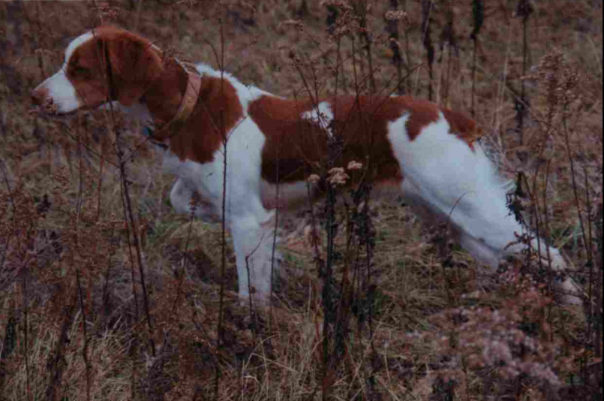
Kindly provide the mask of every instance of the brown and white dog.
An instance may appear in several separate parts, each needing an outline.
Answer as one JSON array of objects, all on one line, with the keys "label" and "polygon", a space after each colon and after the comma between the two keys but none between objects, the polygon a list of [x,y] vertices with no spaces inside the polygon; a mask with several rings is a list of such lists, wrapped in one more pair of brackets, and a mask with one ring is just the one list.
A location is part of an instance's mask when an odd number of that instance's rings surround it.
[{"label": "brown and white dog", "polygon": [[[195,215],[208,218],[221,216],[223,199],[226,193],[226,222],[233,238],[237,264],[240,296],[246,300],[252,293],[260,301],[267,301],[271,288],[271,263],[275,208],[305,203],[310,196],[320,195],[322,185],[308,180],[328,154],[328,142],[336,136],[343,146],[331,165],[345,167],[353,160],[362,164],[361,171],[347,173],[371,177],[377,190],[394,190],[423,214],[449,221],[462,246],[478,259],[496,268],[502,258],[523,250],[515,235],[525,231],[506,207],[506,185],[478,142],[480,131],[475,122],[463,115],[422,100],[405,97],[346,96],[296,100],[285,99],[244,84],[227,74],[199,64],[192,74],[176,59],[162,57],[161,51],[144,37],[113,27],[102,27],[82,35],[71,42],[65,52],[65,63],[57,73],[40,84],[32,93],[33,102],[56,114],[68,114],[80,109],[92,109],[112,101],[117,102],[126,110],[135,111],[155,127],[155,139],[165,143],[164,166],[178,176],[169,198],[178,212],[190,213],[193,193],[202,200]],[[557,281],[566,304],[580,304],[578,288],[569,277]],[[549,248],[552,269],[564,271],[566,263],[556,248]],[[546,246],[540,246],[542,257],[547,260]],[[225,164],[227,168],[225,191],[223,185]],[[228,139],[225,152],[223,139],[225,132]]]}]

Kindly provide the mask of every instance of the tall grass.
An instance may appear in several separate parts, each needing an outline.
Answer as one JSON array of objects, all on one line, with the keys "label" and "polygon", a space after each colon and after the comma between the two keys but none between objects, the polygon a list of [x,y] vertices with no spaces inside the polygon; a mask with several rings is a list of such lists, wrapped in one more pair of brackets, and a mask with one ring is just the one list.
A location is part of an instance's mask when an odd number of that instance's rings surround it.
[{"label": "tall grass", "polygon": [[[594,2],[417,2],[325,1],[204,2],[196,0],[169,4],[163,2],[61,3],[0,3],[0,18],[9,22],[0,40],[0,96],[0,395],[7,400],[171,400],[298,400],[601,399],[602,317],[602,74],[598,50],[602,48],[602,18]],[[166,199],[174,178],[161,172],[159,154],[137,133],[141,128],[113,111],[86,112],[68,121],[50,121],[28,113],[28,91],[62,63],[62,51],[69,38],[100,22],[135,28],[165,49],[174,48],[183,60],[208,62],[264,89],[283,96],[310,97],[342,93],[387,96],[398,91],[438,100],[457,110],[473,113],[484,129],[505,174],[522,177],[512,206],[535,231],[565,252],[575,269],[569,273],[584,287],[585,315],[558,305],[551,284],[558,279],[530,255],[504,264],[494,279],[454,244],[445,227],[420,226],[404,205],[389,205],[373,199],[371,182],[363,180],[351,191],[340,185],[354,169],[365,169],[364,161],[344,167],[332,164],[343,144],[333,139],[330,155],[313,173],[327,187],[327,199],[309,203],[302,216],[282,216],[281,271],[274,274],[275,289],[269,309],[239,305],[233,255],[224,223],[213,225],[174,214]],[[508,32],[519,27],[526,33],[508,41]],[[517,12],[520,3],[534,7],[530,15]],[[432,35],[440,29],[443,34],[438,48]]]}]

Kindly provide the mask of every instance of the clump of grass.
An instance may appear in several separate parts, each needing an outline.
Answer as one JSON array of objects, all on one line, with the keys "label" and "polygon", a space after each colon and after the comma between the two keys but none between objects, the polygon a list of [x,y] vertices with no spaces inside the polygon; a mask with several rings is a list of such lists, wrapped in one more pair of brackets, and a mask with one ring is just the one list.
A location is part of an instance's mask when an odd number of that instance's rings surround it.
[{"label": "clump of grass", "polygon": [[[471,40],[472,26],[455,25],[455,36],[447,30],[453,16],[471,19],[472,3],[399,2],[405,33],[398,48],[406,75],[417,70],[417,80],[405,82],[393,60],[392,19],[382,18],[396,2],[285,2],[270,0],[258,4],[191,1],[170,6],[158,2],[88,8],[85,3],[7,3],[0,11],[11,30],[0,41],[8,56],[0,61],[0,267],[0,392],[6,399],[245,399],[249,400],[368,399],[581,399],[600,394],[601,371],[595,365],[602,353],[602,207],[601,62],[594,50],[602,47],[602,33],[581,34],[584,17],[601,27],[602,20],[588,2],[532,3],[542,24],[526,24],[527,37],[541,35],[529,48],[540,62],[531,68],[523,42],[506,35],[516,4],[485,4],[479,42]],[[284,96],[376,93],[382,96],[403,87],[411,94],[424,87],[457,110],[475,110],[479,122],[489,120],[478,112],[493,109],[500,124],[492,129],[510,166],[522,172],[526,221],[563,250],[578,270],[571,273],[585,288],[586,320],[557,305],[549,288],[553,279],[528,252],[525,258],[508,263],[491,287],[476,263],[452,244],[444,226],[427,231],[405,207],[384,205],[371,200],[371,186],[363,182],[352,192],[338,185],[350,172],[349,166],[326,165],[316,173],[320,180],[333,180],[331,203],[315,204],[310,215],[318,230],[327,226],[329,239],[312,234],[314,249],[291,253],[282,267],[286,273],[267,316],[238,306],[232,251],[227,247],[222,261],[221,228],[174,215],[166,200],[173,177],[160,173],[160,158],[149,146],[140,144],[139,127],[97,112],[57,124],[27,114],[29,88],[62,63],[64,43],[102,20],[133,28],[195,60],[217,63],[203,41],[226,45],[220,63],[244,81]],[[523,84],[532,104],[523,121],[523,148],[511,145],[516,123],[511,92],[516,83]],[[430,29],[446,32],[443,48],[433,47],[434,60],[448,59],[448,63],[428,63],[424,73],[413,67],[423,63],[411,57],[425,52],[426,24],[425,5],[429,5]],[[319,277],[313,258],[331,266],[330,280]],[[212,393],[217,368],[222,375],[217,395]],[[124,208],[124,185],[130,190],[131,208]],[[542,43],[557,43],[558,51],[551,52]],[[322,302],[320,287],[330,290]],[[220,337],[216,322],[224,316]],[[221,308],[220,283],[225,282]],[[86,12],[91,18],[72,18]],[[54,48],[31,50],[43,44]],[[142,297],[148,296],[148,315]]]}]

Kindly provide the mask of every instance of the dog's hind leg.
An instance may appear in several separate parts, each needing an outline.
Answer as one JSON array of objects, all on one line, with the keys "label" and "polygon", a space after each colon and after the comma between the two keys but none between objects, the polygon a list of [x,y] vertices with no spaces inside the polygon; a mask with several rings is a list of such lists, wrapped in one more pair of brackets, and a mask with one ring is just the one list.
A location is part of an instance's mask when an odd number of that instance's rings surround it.
[{"label": "dog's hind leg", "polygon": [[[515,218],[506,205],[506,195],[509,187],[499,176],[495,167],[478,143],[472,147],[452,133],[446,120],[441,116],[440,120],[425,127],[420,136],[411,141],[406,137],[405,118],[392,124],[390,128],[397,136],[391,136],[396,156],[400,163],[404,178],[402,186],[403,193],[410,203],[419,205],[441,220],[448,221],[459,237],[461,243],[474,257],[487,263],[494,269],[504,257],[522,252],[526,245],[519,242],[519,238],[526,230]],[[548,252],[545,241],[541,240],[539,250],[546,266],[551,265],[552,270],[557,273],[563,272],[568,268],[558,249],[550,247]],[[579,287],[567,276],[555,281],[557,290],[563,293],[562,299],[565,304],[581,304]],[[533,239],[532,244],[536,249],[537,239]]]}]

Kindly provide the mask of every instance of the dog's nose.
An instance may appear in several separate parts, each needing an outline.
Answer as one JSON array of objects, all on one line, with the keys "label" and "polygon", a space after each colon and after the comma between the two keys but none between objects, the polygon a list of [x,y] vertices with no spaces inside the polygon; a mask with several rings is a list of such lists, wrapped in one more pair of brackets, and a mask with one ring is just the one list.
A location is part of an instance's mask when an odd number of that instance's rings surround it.
[{"label": "dog's nose", "polygon": [[47,92],[44,88],[37,88],[31,91],[31,99],[33,104],[39,106],[43,105]]}]

